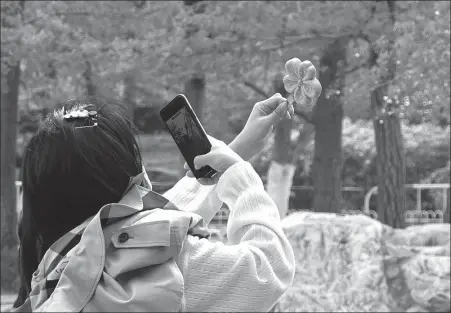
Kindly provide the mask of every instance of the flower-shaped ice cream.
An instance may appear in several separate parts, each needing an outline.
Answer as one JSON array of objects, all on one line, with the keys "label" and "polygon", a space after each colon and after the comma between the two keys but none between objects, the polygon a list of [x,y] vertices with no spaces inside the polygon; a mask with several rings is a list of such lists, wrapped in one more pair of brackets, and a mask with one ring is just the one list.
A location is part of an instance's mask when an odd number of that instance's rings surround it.
[{"label": "flower-shaped ice cream", "polygon": [[288,74],[283,79],[285,90],[290,93],[288,100],[291,102],[295,102],[303,106],[309,107],[314,104],[315,99],[318,98],[322,90],[322,87],[320,83],[316,78],[316,70],[310,61],[305,61],[301,62],[301,60],[297,58],[289,59],[285,64],[285,69]]}]

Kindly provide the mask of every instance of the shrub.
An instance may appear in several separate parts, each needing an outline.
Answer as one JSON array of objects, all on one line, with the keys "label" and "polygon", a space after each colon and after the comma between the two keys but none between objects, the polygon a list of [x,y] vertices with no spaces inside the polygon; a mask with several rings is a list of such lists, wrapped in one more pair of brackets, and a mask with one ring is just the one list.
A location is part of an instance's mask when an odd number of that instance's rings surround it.
[{"label": "shrub", "polygon": [[159,132],[165,132],[167,131],[166,127],[161,119],[159,112],[161,107],[137,107],[134,111],[134,122],[140,132],[144,133],[151,134]]},{"label": "shrub", "polygon": [[[418,125],[402,125],[406,158],[406,184],[420,183],[439,169],[445,168],[450,159],[450,128],[443,129],[442,127],[426,123]],[[375,149],[373,125],[370,121],[358,121],[354,122],[345,118],[343,122],[343,133],[342,142],[343,159],[342,176],[343,186],[362,187],[365,191],[378,184],[375,160]],[[308,165],[314,153],[313,142],[308,145],[305,155],[299,155],[297,162],[297,168],[293,180],[293,185],[312,185],[311,171]],[[311,208],[313,197],[313,191],[294,190],[290,199],[290,208],[303,209]],[[268,146],[252,163],[260,175],[265,179],[271,158],[271,146]],[[362,209],[364,192],[343,192],[343,206],[352,209]],[[424,200],[424,208],[436,207],[439,200],[427,195],[429,191],[424,190],[422,194],[422,200]],[[407,190],[407,207],[415,207],[416,199],[416,191]],[[372,197],[370,208],[374,210],[377,197]],[[449,169],[447,178],[449,179]]]}]

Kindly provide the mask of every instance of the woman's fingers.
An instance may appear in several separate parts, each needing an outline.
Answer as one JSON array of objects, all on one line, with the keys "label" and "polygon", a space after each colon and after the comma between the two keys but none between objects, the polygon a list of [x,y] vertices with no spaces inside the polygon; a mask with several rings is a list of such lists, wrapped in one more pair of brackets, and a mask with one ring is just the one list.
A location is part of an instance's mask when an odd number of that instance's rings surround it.
[{"label": "woman's fingers", "polygon": [[209,154],[205,154],[203,155],[199,155],[194,158],[194,166],[196,170],[200,169],[205,166],[208,165],[209,165],[209,161],[210,157]]},{"label": "woman's fingers", "polygon": [[[217,183],[219,179],[219,175],[216,175],[212,178],[201,178],[197,179],[200,184],[203,185],[213,185]],[[186,176],[190,178],[195,178],[195,177],[190,169],[188,172],[187,170]]]},{"label": "woman's fingers", "polygon": [[194,178],[194,176],[191,170],[188,170],[186,174],[187,177]]},{"label": "woman's fingers", "polygon": [[260,111],[264,113],[265,116],[267,116],[274,112],[274,111],[279,105],[285,101],[287,100],[278,93],[267,99],[257,103],[256,104],[255,106],[259,108]]},{"label": "woman's fingers", "polygon": [[289,115],[288,108],[289,106],[288,101],[283,101],[285,102],[280,103],[277,107],[269,116],[270,119],[274,121],[272,122],[278,121],[282,119],[286,116],[286,117],[290,118],[290,113]]},{"label": "woman's fingers", "polygon": [[213,185],[217,183],[219,179],[219,175],[215,175],[214,177],[210,178],[199,178],[198,181],[200,184],[205,185]]}]

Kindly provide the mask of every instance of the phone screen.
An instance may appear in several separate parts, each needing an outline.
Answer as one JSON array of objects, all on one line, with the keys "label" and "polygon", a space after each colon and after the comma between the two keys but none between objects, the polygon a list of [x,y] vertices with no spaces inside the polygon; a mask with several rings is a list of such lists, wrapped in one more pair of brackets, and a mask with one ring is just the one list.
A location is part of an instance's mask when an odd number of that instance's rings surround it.
[{"label": "phone screen", "polygon": [[[193,161],[196,156],[208,153],[211,149],[211,145],[200,126],[198,125],[197,120],[188,107],[189,106],[184,105],[165,121],[170,132],[183,156],[192,170],[194,167]],[[216,172],[210,167],[208,166],[198,170],[193,171],[193,174],[197,177],[210,177]]]}]

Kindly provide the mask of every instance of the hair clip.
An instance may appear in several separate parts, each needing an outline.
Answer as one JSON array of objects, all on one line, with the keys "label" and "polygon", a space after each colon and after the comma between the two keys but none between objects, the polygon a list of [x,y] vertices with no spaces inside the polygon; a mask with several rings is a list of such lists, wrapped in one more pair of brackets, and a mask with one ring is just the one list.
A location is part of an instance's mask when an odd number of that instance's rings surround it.
[{"label": "hair clip", "polygon": [[69,113],[64,114],[63,117],[65,120],[70,121],[82,119],[87,119],[90,121],[90,125],[82,126],[78,126],[74,128],[80,128],[87,128],[94,127],[98,126],[97,119],[97,115],[98,115],[97,111],[88,111],[84,109],[80,109],[82,110],[75,110]]}]

